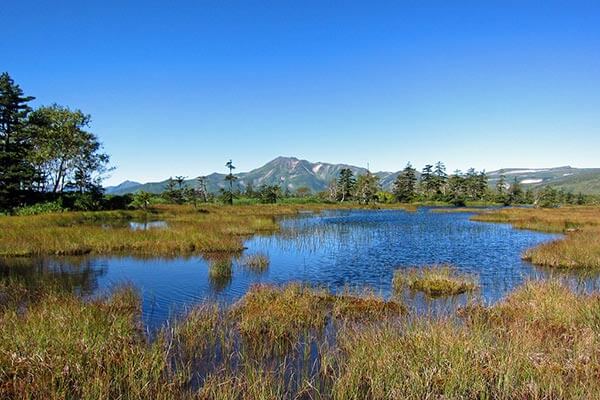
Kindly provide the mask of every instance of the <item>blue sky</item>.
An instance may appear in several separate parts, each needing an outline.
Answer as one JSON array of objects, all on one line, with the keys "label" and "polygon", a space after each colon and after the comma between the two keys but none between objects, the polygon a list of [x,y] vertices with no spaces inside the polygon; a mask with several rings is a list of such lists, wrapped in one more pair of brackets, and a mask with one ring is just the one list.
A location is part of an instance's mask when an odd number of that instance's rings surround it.
[{"label": "blue sky", "polygon": [[313,161],[344,162],[380,170],[399,170],[409,161],[420,168],[427,162],[445,161],[449,169],[559,166],[600,167],[600,2],[596,1],[345,1],[96,1],[5,1],[0,8],[0,70],[9,72],[27,93],[37,97],[36,105],[57,102],[92,114],[92,128],[112,156],[112,164],[117,167],[107,185],[125,180],[151,181],[177,175],[195,176],[225,170],[224,163],[232,157],[240,172],[252,169],[279,155],[292,155]]}]

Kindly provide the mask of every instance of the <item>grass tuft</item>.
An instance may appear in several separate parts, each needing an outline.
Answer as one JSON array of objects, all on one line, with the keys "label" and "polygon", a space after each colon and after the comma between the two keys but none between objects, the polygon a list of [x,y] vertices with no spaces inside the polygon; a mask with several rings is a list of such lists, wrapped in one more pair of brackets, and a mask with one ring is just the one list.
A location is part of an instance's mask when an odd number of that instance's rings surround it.
[{"label": "grass tuft", "polygon": [[417,268],[412,268],[405,270],[400,269],[395,271],[393,279],[393,286],[395,291],[400,292],[406,288],[415,291],[419,291],[433,297],[456,295],[476,290],[478,286],[476,278],[470,275],[461,274],[453,267],[449,265],[434,265]]},{"label": "grass tuft", "polygon": [[270,261],[267,255],[260,253],[255,254],[247,255],[242,258],[240,263],[244,266],[253,271],[261,273],[267,270],[269,266]]}]

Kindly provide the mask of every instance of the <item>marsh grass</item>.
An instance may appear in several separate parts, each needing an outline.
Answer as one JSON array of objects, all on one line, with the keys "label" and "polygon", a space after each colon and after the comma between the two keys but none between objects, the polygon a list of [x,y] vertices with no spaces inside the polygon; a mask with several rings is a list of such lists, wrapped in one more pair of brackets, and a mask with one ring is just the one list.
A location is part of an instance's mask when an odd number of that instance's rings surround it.
[{"label": "marsh grass", "polygon": [[[197,209],[191,206],[157,205],[147,213],[134,211],[70,212],[23,216],[0,216],[0,256],[110,254],[158,255],[163,256],[210,252],[242,252],[244,238],[257,233],[278,231],[279,227],[276,217],[297,214],[302,211],[321,211],[327,209],[337,209],[356,208],[356,205],[318,204],[290,205],[248,205],[226,206],[210,204]],[[127,221],[164,221],[168,226],[163,229],[131,230]],[[394,208],[410,209],[403,205],[394,205]]]},{"label": "marsh grass", "polygon": [[555,209],[533,209],[513,208],[484,213],[473,216],[472,219],[478,221],[511,223],[515,228],[537,230],[546,232],[565,233],[564,238],[540,245],[525,252],[523,258],[535,264],[550,267],[572,269],[595,270],[600,269],[600,207],[567,207]]},{"label": "marsh grass", "polygon": [[[108,399],[270,399],[293,398],[321,399],[456,398],[532,399],[553,398],[598,398],[600,390],[600,296],[579,294],[558,281],[527,282],[495,306],[470,305],[455,315],[435,317],[381,312],[384,300],[373,295],[357,299],[354,293],[335,296],[321,289],[307,288],[297,284],[280,287],[255,286],[238,304],[230,307],[208,303],[199,305],[163,329],[150,341],[140,327],[140,300],[135,291],[127,287],[116,290],[111,297],[85,301],[73,294],[49,290],[26,304],[13,305],[0,309],[0,398],[60,399],[65,398]],[[271,349],[278,338],[285,338],[292,346],[281,347],[278,355],[260,352],[248,344],[249,339]],[[306,336],[303,332],[309,327],[322,328],[328,319],[336,327],[327,335]],[[372,313],[379,318],[355,318],[375,303]],[[9,283],[2,288],[19,292],[22,288],[6,288],[17,283]]]},{"label": "marsh grass", "polygon": [[265,254],[261,253],[257,253],[255,254],[251,254],[243,256],[240,261],[240,264],[250,270],[258,273],[262,273],[266,271],[269,267],[270,263],[269,257]]},{"label": "marsh grass", "polygon": [[478,287],[477,279],[473,276],[459,273],[453,266],[447,265],[434,265],[422,267],[396,270],[393,277],[393,286],[395,291],[399,293],[407,288],[413,291],[420,291],[431,297],[450,296],[475,291]]},{"label": "marsh grass", "polygon": [[430,209],[430,212],[437,213],[480,213],[489,210],[489,209],[481,207],[452,207],[450,208],[434,208]]},{"label": "marsh grass", "polygon": [[346,330],[338,336],[339,356],[332,395],[335,399],[392,398],[418,399],[427,398],[487,398],[504,399],[597,398],[600,394],[600,382],[597,378],[600,369],[599,328],[600,303],[597,296],[577,295],[558,282],[535,283],[531,282],[518,289],[504,301],[493,307],[474,306],[462,312],[463,319],[417,317],[397,323],[368,326],[361,330]]}]

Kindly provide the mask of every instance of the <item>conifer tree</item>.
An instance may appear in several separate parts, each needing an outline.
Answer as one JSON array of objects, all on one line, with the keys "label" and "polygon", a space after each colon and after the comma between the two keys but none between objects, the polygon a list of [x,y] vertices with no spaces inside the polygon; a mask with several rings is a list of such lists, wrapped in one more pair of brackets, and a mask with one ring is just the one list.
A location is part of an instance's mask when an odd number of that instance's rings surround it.
[{"label": "conifer tree", "polygon": [[337,195],[339,196],[339,200],[343,202],[351,197],[355,187],[356,183],[353,172],[348,168],[344,168],[339,171],[338,186],[338,191]]},{"label": "conifer tree", "polygon": [[34,170],[29,161],[28,153],[31,143],[26,124],[26,120],[31,109],[28,104],[35,97],[25,96],[20,86],[16,84],[7,72],[0,74],[0,209],[11,208],[23,202],[34,178]]},{"label": "conifer tree", "polygon": [[394,182],[393,193],[397,201],[402,202],[409,202],[413,200],[415,196],[417,179],[416,175],[416,171],[409,162],[404,169],[398,176]]}]

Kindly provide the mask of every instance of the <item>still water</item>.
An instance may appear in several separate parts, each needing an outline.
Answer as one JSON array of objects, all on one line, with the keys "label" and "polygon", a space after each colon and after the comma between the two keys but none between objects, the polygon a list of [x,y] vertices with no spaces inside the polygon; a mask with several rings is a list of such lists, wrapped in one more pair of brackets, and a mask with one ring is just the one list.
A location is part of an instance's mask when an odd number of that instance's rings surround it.
[{"label": "still water", "polygon": [[[399,210],[370,210],[334,211],[283,219],[280,233],[253,237],[246,241],[246,249],[242,255],[219,257],[220,262],[231,263],[231,276],[215,277],[209,273],[209,265],[215,261],[198,256],[167,259],[124,257],[73,257],[0,260],[0,276],[20,275],[30,282],[46,279],[57,279],[70,288],[84,295],[96,295],[122,284],[132,284],[139,289],[143,300],[143,319],[149,329],[159,327],[171,318],[199,302],[209,299],[230,303],[241,297],[254,283],[280,283],[299,281],[328,288],[332,290],[369,288],[386,297],[392,294],[391,281],[395,269],[438,263],[451,263],[458,269],[478,276],[481,289],[477,295],[485,302],[495,302],[529,277],[543,277],[547,272],[521,260],[521,255],[525,249],[556,238],[560,235],[513,229],[510,225],[474,222],[469,220],[470,213],[436,213],[426,207],[415,212]],[[271,260],[268,268],[258,271],[242,265],[244,256],[263,253]]]}]

